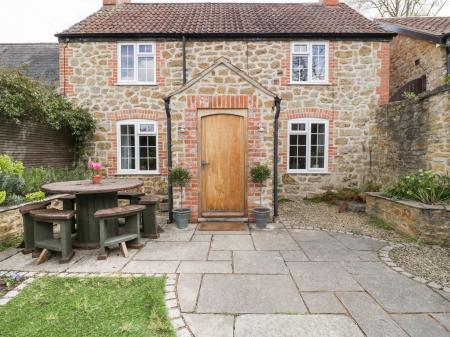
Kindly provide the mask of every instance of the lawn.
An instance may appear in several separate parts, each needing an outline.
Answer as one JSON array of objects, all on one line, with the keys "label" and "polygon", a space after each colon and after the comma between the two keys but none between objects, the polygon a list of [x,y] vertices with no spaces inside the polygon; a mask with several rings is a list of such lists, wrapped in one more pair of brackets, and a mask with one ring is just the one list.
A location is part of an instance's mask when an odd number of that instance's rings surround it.
[{"label": "lawn", "polygon": [[16,297],[0,309],[0,336],[5,337],[97,337],[101,336],[142,337],[174,337],[175,335],[168,318],[164,297],[165,278],[135,277],[94,277],[90,278],[62,277],[44,277],[36,280]]}]

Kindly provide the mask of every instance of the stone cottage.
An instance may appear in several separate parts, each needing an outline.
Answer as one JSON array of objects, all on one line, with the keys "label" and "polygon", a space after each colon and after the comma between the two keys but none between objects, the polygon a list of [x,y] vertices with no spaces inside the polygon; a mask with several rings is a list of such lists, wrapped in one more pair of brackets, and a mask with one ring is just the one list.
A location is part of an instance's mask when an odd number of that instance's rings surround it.
[{"label": "stone cottage", "polygon": [[447,75],[450,74],[450,17],[404,17],[402,18],[388,18],[378,19],[377,21],[383,27],[388,30],[399,34],[392,41],[390,49],[390,95],[393,100],[401,100],[404,92],[413,92],[418,94],[424,91],[429,91],[445,84]]},{"label": "stone cottage", "polygon": [[[250,168],[259,163],[267,165],[274,170],[271,179],[263,188],[263,202],[277,214],[277,199],[294,198],[334,188],[357,186],[366,180],[370,158],[368,147],[368,117],[370,112],[389,100],[389,42],[394,35],[337,0],[301,4],[223,3],[147,4],[115,0],[104,0],[100,10],[79,23],[59,34],[61,92],[76,103],[88,108],[99,122],[91,155],[106,165],[110,176],[136,176],[144,179],[147,193],[169,193],[169,204],[172,187],[168,186],[167,175],[172,167],[187,167],[193,176],[187,187],[185,205],[191,208],[191,221],[209,217],[247,218],[251,216],[250,211],[259,201],[259,190],[249,179]],[[175,189],[175,206],[179,203]]]}]

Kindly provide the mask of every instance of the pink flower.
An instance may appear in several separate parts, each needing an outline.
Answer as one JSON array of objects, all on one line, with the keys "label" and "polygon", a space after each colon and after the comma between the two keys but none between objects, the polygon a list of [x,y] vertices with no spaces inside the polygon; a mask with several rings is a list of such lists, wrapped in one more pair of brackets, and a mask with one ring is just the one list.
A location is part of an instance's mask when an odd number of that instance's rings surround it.
[{"label": "pink flower", "polygon": [[98,171],[102,169],[102,164],[99,162],[89,162],[89,167],[94,171]]}]

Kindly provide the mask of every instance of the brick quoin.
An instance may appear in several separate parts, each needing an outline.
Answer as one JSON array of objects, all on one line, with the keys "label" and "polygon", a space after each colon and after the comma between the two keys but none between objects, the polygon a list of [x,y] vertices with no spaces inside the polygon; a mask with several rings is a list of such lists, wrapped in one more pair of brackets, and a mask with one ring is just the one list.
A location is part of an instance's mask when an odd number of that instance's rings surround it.
[{"label": "brick quoin", "polygon": [[380,84],[377,88],[376,91],[379,97],[378,101],[378,105],[386,105],[389,101],[389,95],[390,87],[389,89],[390,63],[390,50],[389,43],[383,41],[377,54],[380,61],[380,66],[378,69],[378,75],[380,80]]},{"label": "brick quoin", "polygon": [[74,73],[73,67],[71,67],[69,61],[73,56],[73,50],[70,45],[71,44],[61,42],[59,45],[59,62],[60,82],[61,94],[67,97],[75,96],[75,92],[74,87],[70,82],[70,78]]}]

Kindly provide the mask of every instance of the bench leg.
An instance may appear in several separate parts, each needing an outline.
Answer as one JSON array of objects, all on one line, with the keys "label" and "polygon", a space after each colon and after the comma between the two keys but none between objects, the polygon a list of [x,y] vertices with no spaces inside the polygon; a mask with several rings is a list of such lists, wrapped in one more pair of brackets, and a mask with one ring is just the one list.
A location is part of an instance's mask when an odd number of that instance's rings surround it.
[{"label": "bench leg", "polygon": [[35,248],[34,231],[34,222],[30,215],[26,214],[24,214],[22,220],[23,218],[24,236],[24,248],[22,251],[23,254],[28,254],[33,252]]},{"label": "bench leg", "polygon": [[125,242],[121,242],[119,245],[120,253],[123,257],[127,258],[129,256],[127,247]]},{"label": "bench leg", "polygon": [[71,231],[72,229],[72,220],[67,220],[69,221],[63,221],[59,222],[60,226],[60,230],[61,250],[61,258],[59,262],[62,263],[66,263],[70,261],[74,254],[72,247]]},{"label": "bench leg", "polygon": [[[63,210],[75,210],[75,200],[63,200]],[[72,233],[74,233],[76,232],[75,223],[75,219],[74,217],[71,221],[71,229]]]},{"label": "bench leg", "polygon": [[126,233],[129,233],[138,234],[138,236],[136,239],[128,241],[128,247],[131,249],[139,249],[143,248],[144,244],[140,243],[140,231],[141,213],[131,216],[127,217],[125,221],[125,229]]},{"label": "bench leg", "polygon": [[99,243],[100,247],[98,253],[97,260],[106,260],[107,256],[105,245],[107,225],[106,220],[101,219],[99,222],[99,233],[100,241]]},{"label": "bench leg", "polygon": [[160,236],[158,232],[158,229],[156,217],[156,205],[147,205],[145,211],[144,209],[142,223],[143,224],[142,237],[145,237],[153,239],[158,239]]}]

